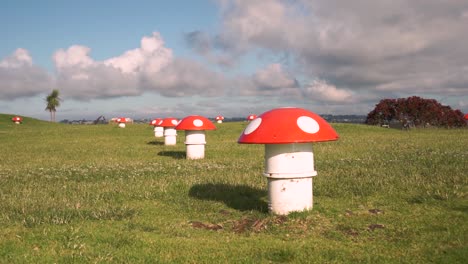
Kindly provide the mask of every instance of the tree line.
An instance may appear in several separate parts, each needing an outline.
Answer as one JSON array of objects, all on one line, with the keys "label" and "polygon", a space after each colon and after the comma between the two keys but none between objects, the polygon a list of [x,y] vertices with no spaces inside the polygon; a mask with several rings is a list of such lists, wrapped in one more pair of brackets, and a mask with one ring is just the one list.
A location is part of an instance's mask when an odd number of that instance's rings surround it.
[{"label": "tree line", "polygon": [[368,113],[365,123],[371,125],[385,125],[394,122],[398,122],[405,127],[409,126],[422,127],[430,126],[441,127],[446,127],[450,128],[455,127],[466,127],[467,125],[463,113],[459,110],[454,110],[449,106],[442,105],[434,99],[426,99],[415,96],[406,98],[390,99],[384,99],[379,102],[372,111]]}]

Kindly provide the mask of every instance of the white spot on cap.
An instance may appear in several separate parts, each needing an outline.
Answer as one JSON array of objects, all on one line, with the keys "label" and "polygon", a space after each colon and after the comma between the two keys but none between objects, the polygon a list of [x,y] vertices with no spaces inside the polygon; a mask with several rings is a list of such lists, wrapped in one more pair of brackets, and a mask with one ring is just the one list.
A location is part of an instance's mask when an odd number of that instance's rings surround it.
[{"label": "white spot on cap", "polygon": [[199,127],[203,126],[203,121],[199,119],[195,119],[194,121],[193,119],[193,125],[197,127]]},{"label": "white spot on cap", "polygon": [[297,124],[300,129],[307,133],[313,134],[318,132],[320,128],[318,123],[317,122],[317,121],[310,117],[306,116],[302,116],[297,119]]},{"label": "white spot on cap", "polygon": [[262,121],[262,119],[260,118],[256,118],[245,128],[244,133],[246,135],[247,135],[255,131],[260,125]]},{"label": "white spot on cap", "polygon": [[174,119],[170,122],[174,125],[177,125],[178,123],[179,122],[175,119]]}]

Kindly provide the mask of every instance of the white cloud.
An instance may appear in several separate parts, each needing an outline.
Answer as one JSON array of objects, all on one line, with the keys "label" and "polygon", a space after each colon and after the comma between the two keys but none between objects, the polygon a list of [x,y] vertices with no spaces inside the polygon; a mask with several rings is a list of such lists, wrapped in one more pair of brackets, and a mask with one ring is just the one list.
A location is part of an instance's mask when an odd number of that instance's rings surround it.
[{"label": "white cloud", "polygon": [[197,32],[196,36],[202,36],[201,40],[194,37],[193,46],[203,55],[217,53],[227,58],[238,59],[244,54],[255,52],[269,52],[274,56],[280,54],[287,54],[294,74],[306,83],[317,78],[324,80],[340,88],[339,92],[323,98],[337,101],[351,91],[355,92],[354,100],[367,101],[370,96],[357,96],[369,94],[377,98],[397,93],[401,96],[417,94],[423,96],[428,93],[435,95],[444,95],[468,97],[468,81],[467,77],[468,43],[468,1],[406,0],[371,1],[367,0],[348,1],[334,0],[299,0],[295,1],[277,0],[264,1],[258,0],[226,0],[220,2],[222,22],[218,34],[211,37],[211,42],[205,33]]},{"label": "white cloud", "polygon": [[79,68],[83,68],[90,67],[94,62],[89,56],[91,49],[87,47],[78,45],[73,45],[66,50],[60,49],[54,53],[53,58],[56,67],[59,71],[63,68],[75,67]]},{"label": "white cloud", "polygon": [[33,64],[32,59],[28,51],[24,49],[20,48],[18,48],[13,54],[6,58],[1,61],[0,62],[0,67],[5,68],[12,68],[31,67]]},{"label": "white cloud", "polygon": [[297,83],[295,79],[283,70],[281,64],[275,63],[276,64],[271,64],[264,68],[259,70],[254,74],[253,78],[255,83],[260,89],[265,90],[276,90],[284,88],[289,88],[297,86]]},{"label": "white cloud", "polygon": [[0,100],[10,100],[22,97],[28,97],[37,95],[43,93],[45,93],[51,89],[52,83],[52,79],[46,71],[34,65],[32,59],[27,50],[19,48],[13,54],[0,61]]},{"label": "white cloud", "polygon": [[206,68],[202,65],[192,61],[174,58],[171,49],[165,47],[164,42],[159,33],[155,32],[150,36],[144,36],[141,41],[140,47],[127,51],[121,55],[102,61],[95,61],[89,56],[91,49],[87,47],[75,45],[66,50],[62,49],[53,54],[57,72],[57,85],[63,91],[63,95],[79,100],[87,100],[97,98],[101,98],[125,96],[136,96],[148,91],[158,93],[162,95],[178,97],[197,94],[210,96],[222,93],[223,87],[221,75]]},{"label": "white cloud", "polygon": [[304,88],[304,92],[307,97],[312,99],[316,101],[320,101],[340,103],[349,103],[353,101],[353,94],[351,91],[343,89],[339,89],[333,85],[328,84],[325,80],[314,80],[308,85]]},{"label": "white cloud", "polygon": [[176,59],[156,73],[144,75],[144,80],[143,84],[146,90],[157,90],[161,95],[173,97],[192,96],[192,95],[213,96],[224,95],[224,89],[226,85],[225,79],[222,75],[207,69],[202,65],[193,61],[182,59]]},{"label": "white cloud", "polygon": [[126,52],[121,56],[109,59],[103,62],[106,65],[115,67],[119,69],[124,73],[142,73],[151,74],[156,73],[169,64],[173,59],[172,50],[164,46],[164,42],[159,33],[155,32],[150,36],[146,36],[142,38],[140,48],[134,49]]}]

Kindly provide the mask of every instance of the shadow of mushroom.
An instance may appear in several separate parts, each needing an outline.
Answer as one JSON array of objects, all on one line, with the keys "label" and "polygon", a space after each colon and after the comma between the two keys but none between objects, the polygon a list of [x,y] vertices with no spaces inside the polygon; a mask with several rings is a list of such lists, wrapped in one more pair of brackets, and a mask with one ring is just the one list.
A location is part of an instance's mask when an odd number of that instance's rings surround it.
[{"label": "shadow of mushroom", "polygon": [[186,157],[186,152],[184,151],[161,151],[156,154],[159,156],[166,156],[171,157],[175,159],[185,159]]},{"label": "shadow of mushroom", "polygon": [[164,145],[164,142],[155,140],[154,141],[150,141],[146,143],[149,145]]},{"label": "shadow of mushroom", "polygon": [[221,201],[231,208],[242,211],[249,211],[254,210],[265,213],[268,213],[268,203],[266,202],[267,196],[267,191],[262,189],[253,188],[249,186],[244,185],[214,184],[211,183],[207,184],[197,184],[191,187],[189,191],[189,196],[202,200]]}]

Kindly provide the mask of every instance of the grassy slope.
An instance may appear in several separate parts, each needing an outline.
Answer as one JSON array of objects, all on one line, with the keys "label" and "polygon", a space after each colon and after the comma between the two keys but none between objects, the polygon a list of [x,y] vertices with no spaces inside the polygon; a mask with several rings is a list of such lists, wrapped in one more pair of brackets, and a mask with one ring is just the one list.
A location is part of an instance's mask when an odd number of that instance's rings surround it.
[{"label": "grassy slope", "polygon": [[313,145],[318,176],[314,178],[314,210],[280,217],[268,215],[266,181],[261,175],[263,170],[263,145],[240,145],[235,142],[246,123],[226,123],[218,125],[218,130],[207,132],[206,159],[193,161],[186,159],[183,132],[178,136],[178,146],[163,146],[163,140],[153,138],[151,126],[143,125],[130,125],[124,130],[111,125],[81,126],[54,124],[26,118],[23,125],[14,125],[8,115],[0,115],[0,248],[0,262],[153,262],[245,262],[249,263],[270,262],[364,262],[461,263],[468,259],[467,233],[468,213],[467,195],[468,149],[468,130],[413,130],[408,132],[357,125],[333,124],[341,137],[339,141]]}]

